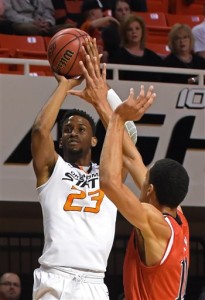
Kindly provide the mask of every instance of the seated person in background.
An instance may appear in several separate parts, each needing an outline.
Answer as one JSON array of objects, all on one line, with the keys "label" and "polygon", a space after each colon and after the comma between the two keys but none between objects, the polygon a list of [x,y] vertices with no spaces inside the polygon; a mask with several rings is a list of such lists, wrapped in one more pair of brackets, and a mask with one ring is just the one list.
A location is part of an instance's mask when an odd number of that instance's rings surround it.
[{"label": "seated person in background", "polygon": [[[168,44],[171,51],[164,59],[164,66],[169,67],[177,68],[196,69],[205,69],[205,60],[193,52],[194,40],[191,29],[188,25],[184,24],[180,24],[176,23],[171,29],[169,33],[169,40]],[[192,84],[196,83],[197,78],[193,75],[189,74],[183,75],[185,74],[165,74],[163,81],[167,82],[184,83],[188,83]]]},{"label": "seated person in background", "polygon": [[116,0],[113,7],[112,8],[112,15],[120,22],[122,22],[123,21],[125,17],[129,16],[131,14],[131,10],[130,3],[126,0]]},{"label": "seated person in background", "polygon": [[11,22],[7,20],[6,19],[4,14],[5,10],[4,0],[0,0],[0,33],[7,34],[12,34],[13,30],[12,32],[12,22]]},{"label": "seated person in background", "polygon": [[197,25],[192,28],[192,33],[194,37],[195,40],[194,45],[194,49],[195,53],[196,53],[205,59],[205,5],[204,3],[203,9],[204,19],[201,23]]},{"label": "seated person in background", "polygon": [[5,273],[0,276],[0,300],[18,300],[20,299],[21,291],[21,281],[19,277],[16,273],[8,272],[9,273]]},{"label": "seated person in background", "polygon": [[[139,11],[143,12],[146,12],[147,10],[147,0],[128,0],[130,8],[132,9],[130,10],[141,12]],[[117,2],[119,1],[117,0],[102,0],[103,6],[104,6],[108,9],[113,9],[113,7],[115,7]]]},{"label": "seated person in background", "polygon": [[102,34],[103,28],[110,26],[110,23],[113,22],[118,26],[119,26],[119,22],[114,18],[111,16],[103,16],[103,7],[102,3],[98,0],[85,0],[82,5],[82,10],[83,19],[84,19],[81,25],[79,26],[81,30],[83,30],[87,32],[92,38],[96,38],[96,40],[98,48],[99,53],[103,53],[103,61],[106,62],[107,60],[107,55],[108,57],[107,51],[104,51],[104,42]]},{"label": "seated person in background", "polygon": [[132,10],[138,12],[146,12],[147,10],[147,0],[130,0],[130,5]]},{"label": "seated person in background", "polygon": [[[153,51],[145,48],[145,30],[146,32],[145,24],[143,20],[140,16],[130,15],[122,22],[121,27],[121,33],[122,45],[109,60],[109,63],[123,64],[128,65],[133,65],[156,66],[162,66],[162,58]],[[151,72],[131,71],[119,71],[119,79],[125,80],[146,81],[159,81],[161,76],[157,72],[155,77]]]},{"label": "seated person in background", "polygon": [[5,16],[9,21],[13,22],[13,33],[20,35],[34,35],[51,36],[64,27],[56,25],[54,14],[54,8],[51,0],[5,0]]},{"label": "seated person in background", "polygon": [[[104,43],[104,47],[105,49],[108,53],[108,61],[114,54],[115,56],[115,52],[120,46],[121,42],[120,27],[114,23],[112,23],[109,27],[105,27],[102,33],[102,35]],[[131,8],[129,2],[126,0],[116,0],[112,8],[111,13],[112,11],[112,16],[116,19],[121,23],[124,19],[126,17],[130,15],[131,13]]]},{"label": "seated person in background", "polygon": [[78,23],[68,17],[68,14],[66,4],[66,0],[52,0],[52,2],[55,12],[55,17],[56,25],[64,24],[68,24],[68,27],[76,27]]}]

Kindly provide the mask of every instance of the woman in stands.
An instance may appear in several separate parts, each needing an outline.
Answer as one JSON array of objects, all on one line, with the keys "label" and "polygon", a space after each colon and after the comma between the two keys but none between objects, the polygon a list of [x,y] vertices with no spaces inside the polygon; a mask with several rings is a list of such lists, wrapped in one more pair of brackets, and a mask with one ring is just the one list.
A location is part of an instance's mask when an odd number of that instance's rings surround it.
[{"label": "woman in stands", "polygon": [[[104,47],[108,54],[108,60],[109,60],[114,56],[115,56],[116,49],[118,49],[119,48],[121,43],[120,26],[118,26],[114,23],[111,23],[109,27],[105,27],[102,32],[102,36],[104,41]],[[111,10],[113,17],[121,23],[123,20],[131,14],[131,8],[129,2],[126,0],[116,0],[113,5]]]},{"label": "woman in stands", "polygon": [[[169,35],[169,46],[171,53],[164,58],[164,66],[169,67],[177,68],[194,69],[205,69],[205,59],[204,59],[193,52],[194,44],[194,38],[191,29],[188,25],[184,24],[175,24],[171,29]],[[180,74],[166,74],[164,77],[164,81],[168,82],[183,83],[188,83],[192,84],[197,83],[197,76],[189,74],[184,75]]]},{"label": "woman in stands", "polygon": [[[153,51],[145,47],[145,30],[146,32],[145,24],[143,20],[140,16],[135,15],[131,15],[124,19],[121,25],[121,38],[122,46],[116,51],[114,56],[110,58],[109,63],[123,64],[130,65],[158,66],[162,66],[162,58],[157,54]],[[131,71],[120,71],[119,78],[124,80],[151,81],[159,81],[161,76],[156,74],[156,76],[149,72]]]}]

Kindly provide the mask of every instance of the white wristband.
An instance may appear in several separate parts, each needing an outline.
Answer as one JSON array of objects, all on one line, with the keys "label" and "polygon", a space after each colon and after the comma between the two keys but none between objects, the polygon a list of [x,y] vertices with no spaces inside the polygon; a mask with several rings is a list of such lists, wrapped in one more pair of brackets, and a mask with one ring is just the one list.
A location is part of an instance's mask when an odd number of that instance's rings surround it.
[{"label": "white wristband", "polygon": [[[108,102],[112,109],[113,110],[115,110],[117,106],[121,103],[122,103],[122,100],[120,98],[113,89],[109,89],[108,91],[107,98]],[[128,133],[134,144],[136,144],[137,140],[137,129],[133,121],[128,121],[125,123],[125,127]]]}]

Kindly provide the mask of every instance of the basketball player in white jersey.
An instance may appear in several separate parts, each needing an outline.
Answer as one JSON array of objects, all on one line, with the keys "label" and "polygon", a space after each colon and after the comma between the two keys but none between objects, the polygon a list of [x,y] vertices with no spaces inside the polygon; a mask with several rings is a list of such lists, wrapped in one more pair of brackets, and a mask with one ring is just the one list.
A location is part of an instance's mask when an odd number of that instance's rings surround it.
[{"label": "basketball player in white jersey", "polygon": [[[33,125],[31,147],[33,159],[33,165],[37,181],[37,191],[42,209],[45,241],[42,255],[39,259],[40,267],[34,271],[33,300],[41,299],[46,300],[58,299],[67,300],[109,300],[108,290],[104,282],[104,276],[110,251],[113,243],[117,210],[115,206],[105,195],[99,186],[99,166],[91,162],[91,151],[97,142],[95,135],[95,125],[93,119],[86,112],[74,109],[67,112],[62,121],[62,136],[59,144],[63,154],[62,158],[55,150],[51,132],[54,125],[60,109],[66,98],[68,91],[81,83],[82,79],[72,79],[68,80],[62,76],[56,76],[59,82],[56,89],[38,114]],[[136,138],[136,129],[132,124],[130,134]],[[114,91],[110,89],[111,93],[108,98],[118,98]],[[94,43],[95,51],[98,47]]]}]

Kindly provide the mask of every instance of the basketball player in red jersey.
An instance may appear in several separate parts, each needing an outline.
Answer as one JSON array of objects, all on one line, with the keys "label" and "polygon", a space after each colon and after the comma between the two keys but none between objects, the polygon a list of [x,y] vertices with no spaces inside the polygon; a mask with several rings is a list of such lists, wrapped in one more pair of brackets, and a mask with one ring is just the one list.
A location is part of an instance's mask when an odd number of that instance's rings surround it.
[{"label": "basketball player in red jersey", "polygon": [[146,168],[137,149],[129,143],[130,150],[129,163],[133,170],[135,180],[142,191],[139,198],[123,183],[120,173],[123,161],[122,143],[124,122],[128,120],[136,120],[139,104],[143,106],[143,101],[140,97],[136,98],[132,88],[128,99],[119,106],[112,115],[108,128],[101,156],[100,171],[100,181],[101,187],[109,198],[113,201],[121,213],[134,227],[127,248],[124,264],[123,280],[126,300],[182,300],[185,296],[189,262],[189,231],[188,224],[179,206],[184,199],[188,191],[189,177],[182,165],[175,161],[170,159],[162,159],[158,161],[149,169]]},{"label": "basketball player in red jersey", "polygon": [[[145,167],[140,154],[124,130],[124,123],[129,120],[139,120],[156,98],[151,87],[146,94],[142,85],[139,97],[135,97],[132,88],[127,100],[120,104],[113,113],[108,113],[106,96],[103,97],[103,89],[106,90],[106,73],[105,65],[101,76],[98,66],[87,63],[87,69],[82,66],[83,74],[90,86],[91,91],[89,100],[94,106],[102,119],[109,115],[110,119],[107,131],[100,162],[100,186],[117,207],[121,213],[134,227],[128,245],[124,265],[124,287],[126,300],[182,300],[185,296],[189,262],[189,231],[188,224],[179,206],[187,194],[189,182],[188,174],[182,165],[171,159],[162,159],[158,161],[149,169]],[[121,173],[123,163],[129,171],[135,182],[142,191],[139,198],[123,183]],[[83,99],[83,94],[79,94]]]}]

